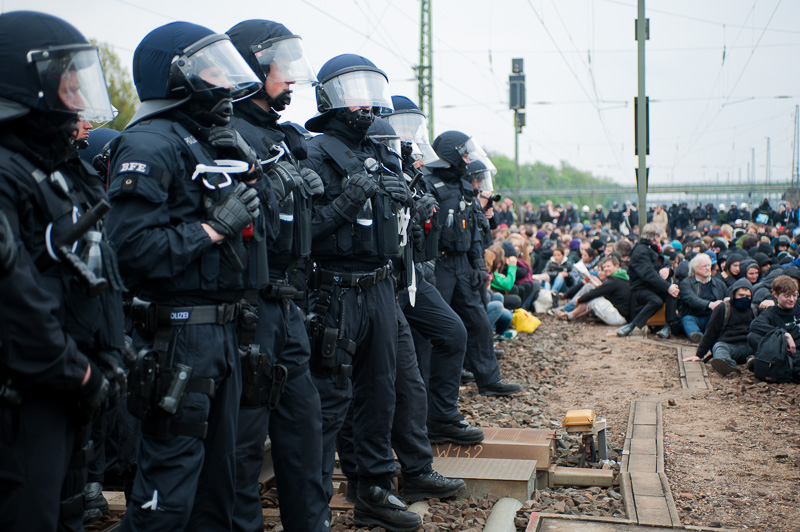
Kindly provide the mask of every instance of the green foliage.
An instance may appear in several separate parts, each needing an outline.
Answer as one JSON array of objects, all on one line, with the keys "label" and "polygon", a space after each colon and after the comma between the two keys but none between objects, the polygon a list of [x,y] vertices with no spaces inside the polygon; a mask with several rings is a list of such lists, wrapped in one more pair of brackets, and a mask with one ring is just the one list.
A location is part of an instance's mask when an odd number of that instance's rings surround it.
[{"label": "green foliage", "polygon": [[[545,191],[552,188],[591,187],[604,190],[621,187],[608,178],[600,178],[593,176],[590,172],[580,170],[563,161],[559,168],[539,162],[531,164],[525,163],[520,165],[520,201],[529,200],[536,203],[549,199],[556,203],[575,202],[578,206],[589,205],[593,210],[595,203],[604,203],[609,196],[598,196],[594,199],[591,195],[555,196],[550,194]],[[515,188],[514,161],[505,155],[495,155],[490,158],[498,171],[494,178],[494,190],[506,196],[512,196]],[[536,193],[537,189],[546,192]]]},{"label": "green foliage", "polygon": [[130,74],[126,68],[121,65],[120,59],[109,44],[91,41],[94,45],[98,46],[108,88],[112,103],[119,113],[113,121],[104,126],[108,128],[122,131],[134,114],[139,104],[138,96]]}]

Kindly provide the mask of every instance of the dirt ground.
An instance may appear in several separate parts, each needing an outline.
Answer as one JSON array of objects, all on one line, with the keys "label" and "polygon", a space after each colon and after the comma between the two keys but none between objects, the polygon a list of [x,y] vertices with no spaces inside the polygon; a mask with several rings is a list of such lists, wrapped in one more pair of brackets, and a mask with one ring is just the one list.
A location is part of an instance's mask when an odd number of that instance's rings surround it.
[{"label": "dirt ground", "polygon": [[[679,396],[673,405],[664,404],[665,468],[682,523],[688,525],[771,531],[800,531],[798,520],[800,505],[800,413],[797,408],[800,392],[795,384],[767,386],[748,375],[720,376],[708,368],[713,390]],[[607,420],[610,459],[617,460],[624,441],[631,401],[681,389],[674,344],[653,345],[615,337],[613,328],[585,322],[566,323],[544,316],[542,326],[533,334],[521,334],[517,340],[500,342],[505,355],[499,362],[503,378],[522,383],[526,392],[511,398],[481,398],[474,384],[463,386],[460,401],[462,412],[470,422],[485,427],[557,428],[566,410],[590,408]],[[532,511],[623,517],[617,486],[610,488],[539,490],[517,515],[517,530],[523,530]],[[446,530],[481,531],[494,499],[432,501],[431,513],[425,517],[424,531]],[[334,516],[333,529],[339,532],[353,530],[352,511]],[[577,459],[577,442],[566,439],[572,448],[558,451],[559,464],[574,464]],[[265,522],[266,530],[280,530],[280,523],[275,519]]]}]

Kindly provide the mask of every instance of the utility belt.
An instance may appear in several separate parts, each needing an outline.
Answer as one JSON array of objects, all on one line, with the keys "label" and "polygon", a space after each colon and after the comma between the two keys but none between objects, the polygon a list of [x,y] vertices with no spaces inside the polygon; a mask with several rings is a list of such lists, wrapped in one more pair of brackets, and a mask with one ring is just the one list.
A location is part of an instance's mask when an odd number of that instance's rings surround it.
[{"label": "utility belt", "polygon": [[129,310],[131,319],[139,334],[146,340],[153,343],[153,349],[142,349],[135,357],[130,368],[128,402],[128,408],[131,414],[142,420],[142,432],[156,439],[168,439],[177,435],[193,436],[202,439],[206,438],[208,427],[207,421],[203,423],[180,421],[185,393],[201,393],[213,398],[215,394],[215,382],[209,378],[191,378],[192,368],[180,363],[173,364],[172,327],[184,325],[215,324],[221,325],[245,318],[245,305],[225,303],[214,305],[180,306],[164,306],[134,298]]},{"label": "utility belt", "polygon": [[323,289],[324,286],[331,286],[336,285],[344,287],[358,288],[362,290],[367,290],[375,286],[389,276],[392,272],[392,263],[389,262],[384,265],[372,271],[366,272],[341,272],[318,268],[312,274],[310,281],[311,286],[318,289]]},{"label": "utility belt", "polygon": [[242,376],[242,386],[241,407],[253,407],[266,406],[273,411],[278,405],[286,386],[287,382],[308,370],[309,366],[305,363],[290,370],[280,364],[271,364],[269,354],[260,352],[259,345],[252,344],[240,352]]}]

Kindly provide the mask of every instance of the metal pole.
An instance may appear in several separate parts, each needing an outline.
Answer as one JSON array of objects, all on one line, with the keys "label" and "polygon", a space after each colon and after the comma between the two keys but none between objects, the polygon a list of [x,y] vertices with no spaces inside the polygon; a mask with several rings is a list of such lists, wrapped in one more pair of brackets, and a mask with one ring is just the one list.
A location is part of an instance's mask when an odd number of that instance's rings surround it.
[{"label": "metal pole", "polygon": [[514,126],[515,148],[515,188],[514,205],[517,213],[521,213],[521,207],[519,193],[520,195],[520,183],[519,160],[519,135],[520,131],[519,122],[519,112],[516,108],[514,111]]},{"label": "metal pole", "polygon": [[640,232],[646,223],[647,207],[646,199],[647,189],[647,168],[646,164],[647,144],[647,124],[645,86],[645,43],[647,36],[645,13],[645,0],[638,0],[638,11],[636,29],[636,36],[638,52],[638,88],[637,111],[637,124],[638,162],[637,185],[639,204],[639,226]]}]

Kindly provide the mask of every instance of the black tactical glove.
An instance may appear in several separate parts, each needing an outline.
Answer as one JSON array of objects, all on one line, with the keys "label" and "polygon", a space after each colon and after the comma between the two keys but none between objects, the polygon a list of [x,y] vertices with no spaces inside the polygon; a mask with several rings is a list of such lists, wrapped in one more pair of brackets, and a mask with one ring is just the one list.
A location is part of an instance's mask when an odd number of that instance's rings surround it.
[{"label": "black tactical glove", "polygon": [[120,397],[126,393],[127,385],[127,380],[125,372],[123,359],[119,351],[108,350],[98,353],[94,361],[101,370],[109,383],[109,389],[106,402],[108,408],[113,408],[118,402]]},{"label": "black tactical glove", "polygon": [[320,176],[312,170],[307,168],[300,169],[300,174],[303,179],[304,187],[308,194],[314,198],[321,196],[324,192],[324,185]]},{"label": "black tactical glove", "polygon": [[433,195],[429,193],[426,193],[414,201],[414,214],[418,215],[421,221],[425,221],[431,219],[435,210],[439,207],[438,203]]},{"label": "black tactical glove", "polygon": [[266,172],[271,181],[272,187],[279,201],[285,199],[295,188],[303,183],[303,179],[298,171],[291,163],[284,161],[279,161],[271,166]]},{"label": "black tactical glove", "polygon": [[7,218],[4,213],[0,212],[0,276],[10,273],[14,268],[16,261],[17,248],[15,239],[11,228]]},{"label": "black tactical glove", "polygon": [[476,261],[472,263],[473,271],[470,286],[475,289],[479,288],[486,283],[487,279],[487,272],[485,268],[485,264],[481,261]]},{"label": "black tactical glove", "polygon": [[383,188],[390,196],[397,203],[404,206],[411,206],[412,201],[411,194],[403,179],[399,177],[389,174],[384,174],[382,177],[382,182]]},{"label": "black tactical glove", "polygon": [[374,181],[366,172],[362,170],[348,177],[345,183],[343,191],[340,195],[331,202],[331,207],[344,218],[351,222],[355,221],[358,213],[365,203],[369,199],[374,195],[377,189]]},{"label": "black tactical glove", "polygon": [[90,374],[88,381],[79,388],[78,393],[78,411],[80,419],[85,422],[88,422],[94,414],[102,408],[106,402],[109,391],[109,383],[98,366],[91,361],[89,362]]},{"label": "black tactical glove", "polygon": [[227,126],[215,126],[210,129],[208,140],[210,145],[218,150],[220,156],[226,158],[244,161],[251,167],[255,165],[256,169],[260,171],[259,159],[256,153],[253,149],[236,130]]},{"label": "black tactical glove", "polygon": [[424,248],[425,240],[425,235],[424,230],[422,226],[416,223],[412,223],[411,226],[412,242],[414,247],[417,251],[422,252]]},{"label": "black tactical glove", "polygon": [[215,231],[226,236],[233,236],[237,235],[254,220],[258,217],[260,202],[255,189],[249,188],[244,183],[238,182],[232,192],[212,207],[210,211],[210,218],[207,222]]}]

